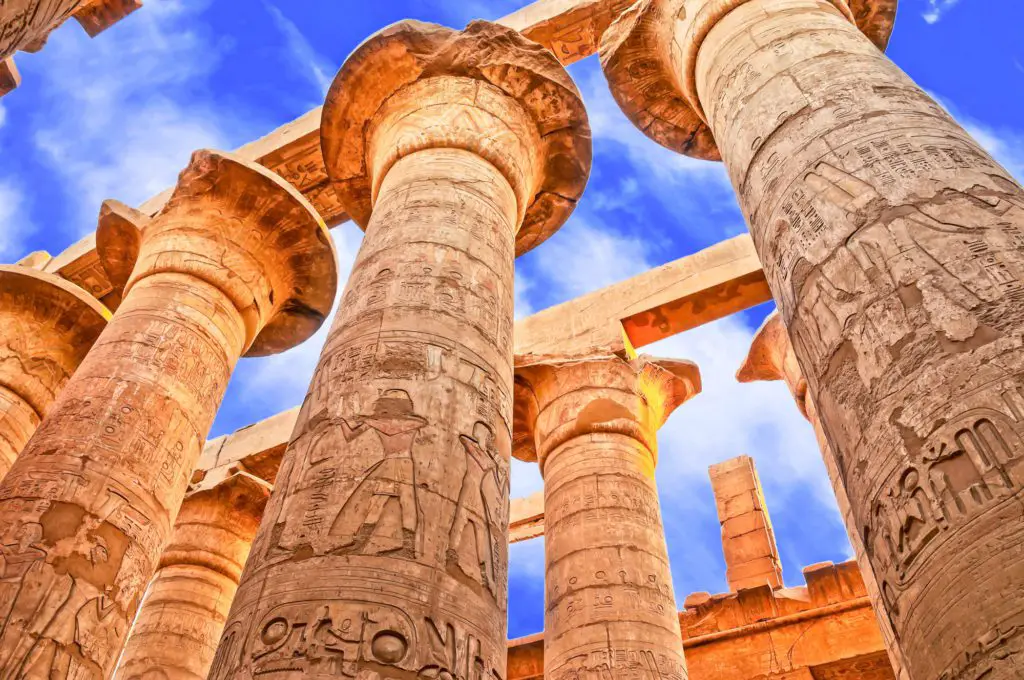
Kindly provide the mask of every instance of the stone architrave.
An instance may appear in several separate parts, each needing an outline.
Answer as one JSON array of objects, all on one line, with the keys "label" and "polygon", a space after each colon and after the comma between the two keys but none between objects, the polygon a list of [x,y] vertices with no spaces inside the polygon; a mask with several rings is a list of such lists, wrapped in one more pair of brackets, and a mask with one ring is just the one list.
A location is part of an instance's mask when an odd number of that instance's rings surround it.
[{"label": "stone architrave", "polygon": [[0,480],[5,475],[34,432],[54,401],[107,324],[110,314],[96,299],[77,286],[57,276],[19,265],[0,265]]},{"label": "stone architrave", "polygon": [[574,84],[551,53],[509,29],[480,21],[460,32],[420,22],[400,22],[373,35],[350,56],[333,83],[323,113],[322,146],[335,191],[366,234],[288,448],[214,662],[210,679],[327,677],[504,678],[506,666],[507,546],[513,369],[512,348],[514,256],[540,243],[566,219],[583,189],[589,171],[590,137],[585,111]]},{"label": "stone architrave", "polygon": [[632,361],[613,356],[549,357],[516,366],[515,457],[538,462],[544,481],[546,586],[544,656],[545,677],[557,680],[581,677],[654,677],[682,680],[688,677],[654,473],[658,456],[656,432],[675,409],[701,390],[700,375],[695,363],[642,356]]},{"label": "stone architrave", "polygon": [[740,383],[783,380],[789,389],[800,412],[812,425],[832,487],[859,567],[862,573],[865,586],[872,603],[889,657],[897,677],[904,678],[902,651],[893,626],[880,595],[879,588],[865,550],[863,540],[856,527],[849,500],[841,480],[835,456],[825,436],[815,405],[809,393],[784,325],[778,312],[772,312],[756,333],[749,354],[735,376]]},{"label": "stone architrave", "polygon": [[92,38],[143,5],[141,0],[6,0],[0,15],[0,61],[10,57],[17,51],[35,52],[42,48],[49,34],[69,18],[75,18]]},{"label": "stone architrave", "polygon": [[234,365],[242,354],[257,356],[280,351],[309,337],[321,324],[332,303],[336,286],[334,251],[324,225],[297,191],[271,172],[227,154],[199,150],[179,178],[174,197],[152,221],[133,233],[130,213],[105,211],[98,231],[102,254],[112,270],[129,270],[123,302],[0,485],[0,678],[108,678],[145,587],[154,572]]},{"label": "stone architrave", "polygon": [[147,680],[152,677],[168,680],[206,680],[237,585],[271,489],[266,481],[231,466],[230,470],[212,471],[187,496],[178,515],[172,536],[160,559],[160,566],[139,609],[114,676],[115,680]]},{"label": "stone architrave", "polygon": [[909,676],[923,680],[983,677],[998,680],[1024,676],[1024,519],[1020,502],[1024,476],[1024,190],[945,112],[879,50],[886,43],[895,13],[895,0],[640,0],[603,36],[602,61],[619,105],[642,130],[663,144],[693,155],[724,160],[833,453],[887,611],[900,640]]}]

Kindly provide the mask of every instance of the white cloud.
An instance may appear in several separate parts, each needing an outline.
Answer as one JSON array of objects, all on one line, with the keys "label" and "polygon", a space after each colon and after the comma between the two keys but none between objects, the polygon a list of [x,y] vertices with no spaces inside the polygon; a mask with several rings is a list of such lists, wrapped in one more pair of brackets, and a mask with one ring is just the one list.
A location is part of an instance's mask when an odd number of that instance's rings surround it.
[{"label": "white cloud", "polygon": [[928,6],[926,10],[922,15],[925,21],[930,24],[936,23],[944,16],[946,12],[950,10],[959,3],[959,0],[928,0]]},{"label": "white cloud", "polygon": [[317,101],[311,107],[321,104],[328,91],[333,79],[335,71],[326,59],[315,50],[295,23],[289,19],[275,6],[264,0],[263,5],[272,18],[276,27],[284,36],[290,57],[301,70],[304,75],[317,90]]},{"label": "white cloud", "polygon": [[15,181],[0,179],[0,262],[13,262],[25,255],[24,244],[26,237],[35,231],[31,224],[26,222],[29,212],[25,195],[21,187]]},{"label": "white cloud", "polygon": [[73,202],[76,213],[69,238],[79,237],[93,229],[101,200],[112,197],[135,205],[172,185],[194,149],[207,147],[229,149],[263,131],[233,121],[227,124],[234,111],[225,107],[217,108],[205,96],[210,76],[220,58],[220,48],[208,35],[200,17],[206,3],[175,0],[155,0],[101,37],[91,41],[72,21],[53,34],[33,65],[33,77],[41,87],[43,104],[35,115],[33,141],[43,160],[52,166]]},{"label": "white cloud", "polygon": [[0,129],[2,129],[6,122],[6,110],[4,106],[0,102]]}]

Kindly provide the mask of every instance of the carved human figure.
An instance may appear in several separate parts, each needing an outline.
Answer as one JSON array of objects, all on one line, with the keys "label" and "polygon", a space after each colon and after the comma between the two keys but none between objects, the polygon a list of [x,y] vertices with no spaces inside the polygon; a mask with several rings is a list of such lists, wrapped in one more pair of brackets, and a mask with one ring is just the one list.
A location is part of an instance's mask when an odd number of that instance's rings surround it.
[{"label": "carved human figure", "polygon": [[[277,352],[312,335],[331,306],[336,280],[333,248],[324,226],[301,195],[276,175],[231,155],[200,150],[180,176],[175,192],[162,212],[149,222],[124,206],[109,202],[102,211],[96,246],[112,278],[124,286],[123,303],[0,485],[0,525],[15,537],[26,523],[42,526],[34,564],[4,583],[3,594],[15,593],[0,609],[8,613],[0,630],[0,678],[108,678],[144,588],[154,572],[233,367],[243,353],[253,356]],[[15,543],[5,534],[0,544]]]},{"label": "carved human figure", "polygon": [[538,462],[544,479],[546,572],[544,676],[553,680],[573,680],[584,677],[686,679],[687,673],[654,473],[657,462],[657,431],[675,409],[701,391],[699,368],[691,362],[641,357],[628,361],[615,356],[588,357],[521,357],[516,363],[516,431],[520,436],[514,454],[519,459]]},{"label": "carved human figure", "polygon": [[178,515],[171,538],[160,559],[160,566],[141,605],[114,675],[115,680],[145,680],[161,672],[166,680],[206,680],[237,584],[271,489],[268,483],[248,473],[229,467],[208,471],[203,479],[190,489]]},{"label": "carved human figure", "polygon": [[212,679],[334,677],[504,679],[506,654],[508,472],[511,443],[513,278],[515,254],[529,250],[561,226],[581,193],[589,170],[589,131],[578,91],[552,54],[509,29],[479,21],[460,32],[430,24],[400,22],[370,37],[346,61],[327,96],[321,131],[324,158],[336,195],[366,234],[289,445],[211,671]]},{"label": "carved human figure", "polygon": [[[901,613],[890,616],[903,649],[906,669],[912,678],[1015,678],[1024,674],[1024,656],[1011,652],[1024,644],[1024,597],[1006,593],[1024,593],[1024,519],[1016,499],[1024,482],[1016,463],[1009,474],[1011,488],[969,505],[969,513],[926,530],[910,517],[914,537],[902,537],[909,549],[894,563],[875,551],[874,531],[893,531],[891,523],[876,523],[875,504],[891,496],[901,508],[907,471],[918,470],[917,485],[930,480],[931,452],[942,450],[946,465],[967,465],[964,434],[993,426],[985,441],[1018,444],[1024,431],[1024,376],[1019,370],[1024,358],[1024,190],[937,104],[882,54],[895,16],[896,0],[640,0],[602,36],[601,58],[619,106],[651,137],[684,153],[724,161],[829,443],[874,575]],[[988,491],[1002,484],[993,477],[984,481]],[[979,651],[977,640],[1001,639]]]},{"label": "carved human figure", "polygon": [[18,265],[0,265],[0,479],[7,472],[67,382],[105,327],[111,314],[87,292],[55,275]]}]

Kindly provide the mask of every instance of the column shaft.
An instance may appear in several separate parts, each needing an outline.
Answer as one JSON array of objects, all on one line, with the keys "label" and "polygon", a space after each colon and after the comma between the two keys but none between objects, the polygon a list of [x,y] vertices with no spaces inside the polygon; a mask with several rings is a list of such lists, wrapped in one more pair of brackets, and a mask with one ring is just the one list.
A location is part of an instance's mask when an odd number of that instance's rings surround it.
[{"label": "column shaft", "polygon": [[15,392],[0,384],[0,480],[9,469],[39,424],[40,418],[31,405]]},{"label": "column shaft", "polygon": [[645,444],[624,434],[595,433],[571,439],[550,453],[544,465],[546,588],[545,643],[545,676],[553,680],[568,680],[593,669],[607,668],[612,677],[639,677],[682,678],[686,676],[678,617],[654,474],[654,457]]},{"label": "column shaft", "polygon": [[[242,315],[219,289],[194,277],[170,272],[150,275],[137,283],[0,486],[0,524],[33,528],[38,542],[7,557],[2,604],[3,629],[0,638],[0,677],[48,677],[105,678],[118,654],[143,588],[152,574],[228,380],[246,338]],[[12,557],[18,560],[12,574]]]},{"label": "column shaft", "polygon": [[134,623],[115,675],[116,680],[144,680],[156,674],[164,680],[205,680],[213,659],[269,490],[269,485],[240,471],[211,489],[192,493],[183,504],[169,542]]},{"label": "column shaft", "polygon": [[844,15],[842,0],[752,0],[676,23],[677,41],[696,50],[696,91],[746,215],[768,279],[812,393],[876,577],[913,678],[1017,678],[1024,668],[1017,651],[1024,643],[1024,525],[1019,498],[1024,479],[1024,408],[1021,341],[1024,315],[1024,191],[952,119],[864,37]]},{"label": "column shaft", "polygon": [[[512,366],[511,325],[516,198],[507,180],[489,163],[467,151],[431,148],[399,159],[385,176],[356,262],[289,447],[210,678],[257,677],[279,667],[305,673],[355,673],[360,668],[391,667],[432,677],[505,677],[508,484]],[[320,630],[321,642],[305,631]]]}]

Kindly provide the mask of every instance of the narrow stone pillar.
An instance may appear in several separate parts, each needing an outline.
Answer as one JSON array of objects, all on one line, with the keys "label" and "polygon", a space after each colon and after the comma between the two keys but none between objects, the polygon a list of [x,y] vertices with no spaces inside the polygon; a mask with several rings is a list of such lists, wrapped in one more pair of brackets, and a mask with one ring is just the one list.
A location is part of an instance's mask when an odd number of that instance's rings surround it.
[{"label": "narrow stone pillar", "polygon": [[0,480],[5,475],[34,432],[52,404],[106,325],[111,314],[96,299],[77,286],[57,276],[19,265],[0,265]]},{"label": "narrow stone pillar", "polygon": [[1024,477],[1024,191],[957,123],[877,49],[886,42],[896,4],[891,0],[640,0],[604,37],[601,57],[617,100],[630,117],[655,138],[687,153],[723,158],[833,452],[861,536],[912,677],[924,680],[984,677],[999,680],[1024,676],[1024,567],[1024,518],[1020,500]]},{"label": "narrow stone pillar", "polygon": [[748,456],[740,456],[709,467],[709,474],[721,528],[723,549],[727,570],[727,579],[731,593],[767,585],[774,590],[784,586],[781,562],[763,492],[753,459]]},{"label": "narrow stone pillar", "polygon": [[883,639],[897,678],[905,678],[904,664],[900,643],[884,603],[861,537],[857,529],[849,499],[841,479],[836,458],[826,438],[813,400],[810,396],[787,332],[778,313],[772,312],[757,332],[747,357],[737,373],[737,381],[743,382],[783,380],[791,392],[799,410],[812,425],[856,559],[875,612]]},{"label": "narrow stone pillar", "polygon": [[284,459],[210,675],[213,680],[274,677],[431,678],[504,678],[506,666],[507,550],[512,395],[513,260],[561,226],[581,193],[589,170],[590,141],[585,112],[574,84],[550,52],[506,28],[478,21],[462,32],[419,22],[400,22],[370,37],[346,61],[327,96],[321,131],[326,166],[340,200],[366,234]]},{"label": "narrow stone pillar", "polygon": [[[310,336],[321,323],[333,300],[336,278],[333,248],[325,227],[299,193],[275,174],[228,154],[197,151],[163,211],[135,235],[138,249],[120,308],[68,384],[0,486],[0,520],[2,552],[0,588],[0,678],[108,678],[143,591],[156,568],[233,367],[243,353],[254,356],[282,350]],[[130,240],[130,215],[109,216],[100,223],[98,244],[109,242],[107,230],[116,229]],[[101,259],[110,253],[100,246]]]},{"label": "narrow stone pillar", "polygon": [[544,358],[536,363],[516,362],[516,408],[517,458],[537,461],[544,479],[545,509],[545,677],[557,680],[581,677],[654,677],[681,680],[687,677],[677,610],[654,475],[657,462],[657,431],[674,410],[701,390],[700,375],[695,363],[642,357],[629,361],[611,355],[586,358]]},{"label": "narrow stone pillar", "polygon": [[153,579],[133,625],[115,674],[115,680],[147,680],[158,677],[162,680],[206,680],[237,585],[271,489],[267,482],[243,471],[212,471],[197,487],[191,490],[183,503],[171,538],[160,559],[159,569]]}]

